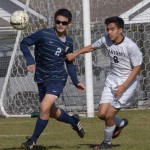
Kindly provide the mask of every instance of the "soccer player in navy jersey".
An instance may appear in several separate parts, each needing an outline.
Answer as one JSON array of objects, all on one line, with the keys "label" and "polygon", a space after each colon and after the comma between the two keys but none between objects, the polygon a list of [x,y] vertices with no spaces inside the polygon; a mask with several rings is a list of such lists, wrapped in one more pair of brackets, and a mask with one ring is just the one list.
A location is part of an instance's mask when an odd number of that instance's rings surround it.
[{"label": "soccer player in navy jersey", "polygon": [[[83,138],[85,133],[79,119],[79,116],[76,114],[72,116],[68,115],[65,111],[55,106],[55,102],[62,92],[64,87],[66,83],[68,74],[69,74],[73,83],[76,87],[82,91],[86,90],[84,84],[80,83],[78,80],[76,72],[76,67],[72,60],[71,62],[66,59],[66,54],[73,52],[73,43],[72,38],[67,35],[66,31],[71,23],[72,19],[72,15],[70,11],[66,9],[59,9],[55,14],[54,18],[55,20],[55,24],[53,28],[43,29],[38,31],[23,39],[20,44],[20,48],[26,60],[27,68],[29,72],[35,72],[35,81],[38,87],[40,100],[40,115],[36,123],[34,131],[31,137],[27,138],[27,141],[21,144],[24,149],[28,150],[32,149],[37,142],[37,140],[47,125],[50,118],[54,118],[62,122],[70,124],[72,128],[76,131],[81,138]],[[31,45],[35,45],[34,53],[35,59],[33,58],[29,49]],[[66,64],[66,68],[65,65],[63,65]],[[66,69],[64,69],[67,68],[67,72]]]},{"label": "soccer player in navy jersey", "polygon": [[80,54],[82,54],[94,51],[94,50],[103,48],[107,50],[108,50],[109,55],[111,64],[110,71],[106,79],[105,84],[99,104],[98,111],[98,116],[100,119],[105,121],[104,138],[103,142],[98,146],[95,147],[95,149],[108,149],[112,148],[112,138],[117,138],[123,128],[128,125],[128,121],[127,119],[123,119],[115,115],[119,112],[120,108],[126,107],[127,104],[129,99],[132,95],[135,89],[137,84],[137,80],[136,76],[137,76],[141,68],[142,60],[142,54],[139,48],[132,40],[127,37],[123,35],[124,26],[124,22],[123,19],[117,16],[113,16],[106,19],[105,22],[107,33],[105,36],[103,36],[98,40],[92,44],[88,46],[74,52],[75,53],[69,54],[67,56],[68,60],[72,61],[74,58]]}]

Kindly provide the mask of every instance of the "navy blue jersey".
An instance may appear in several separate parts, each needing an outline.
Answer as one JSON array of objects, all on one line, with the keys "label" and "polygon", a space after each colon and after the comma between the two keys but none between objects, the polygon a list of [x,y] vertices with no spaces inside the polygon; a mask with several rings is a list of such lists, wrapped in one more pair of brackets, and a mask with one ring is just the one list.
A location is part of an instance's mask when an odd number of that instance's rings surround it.
[{"label": "navy blue jersey", "polygon": [[[67,79],[67,73],[65,69],[65,62],[69,74],[74,84],[76,85],[79,83],[77,78],[75,65],[73,63],[66,60],[66,54],[74,52],[73,51],[73,43],[72,39],[68,36],[66,36],[66,42],[62,42],[58,37],[55,32],[54,28],[51,28],[47,29],[43,29],[38,31],[23,39],[20,44],[20,48],[24,55],[26,60],[27,66],[30,65],[34,64],[36,65],[35,76],[35,82],[39,83],[43,82],[52,81],[66,81]],[[34,51],[35,57],[35,61],[28,47],[33,45],[35,45]]]}]

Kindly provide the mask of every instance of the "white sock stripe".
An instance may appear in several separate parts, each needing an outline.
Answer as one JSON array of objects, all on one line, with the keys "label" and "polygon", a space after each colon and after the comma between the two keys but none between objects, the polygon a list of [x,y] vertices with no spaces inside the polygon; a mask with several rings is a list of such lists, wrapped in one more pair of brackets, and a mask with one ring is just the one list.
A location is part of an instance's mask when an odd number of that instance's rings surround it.
[{"label": "white sock stripe", "polygon": [[82,128],[82,126],[80,122],[78,122],[77,126],[80,131]]}]

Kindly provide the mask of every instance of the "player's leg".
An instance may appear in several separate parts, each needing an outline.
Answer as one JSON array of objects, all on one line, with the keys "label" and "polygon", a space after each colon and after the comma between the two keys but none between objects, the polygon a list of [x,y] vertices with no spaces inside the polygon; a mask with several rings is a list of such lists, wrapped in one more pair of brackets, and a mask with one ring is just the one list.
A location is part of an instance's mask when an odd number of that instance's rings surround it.
[{"label": "player's leg", "polygon": [[[33,147],[36,143],[38,138],[45,128],[47,126],[49,118],[50,109],[52,105],[53,105],[56,100],[58,96],[55,95],[51,92],[53,87],[53,84],[47,83],[39,83],[37,84],[38,86],[40,101],[40,115],[38,119],[37,120],[34,131],[31,137],[27,138],[27,141],[23,143],[22,143],[21,147],[22,147],[27,150],[29,150],[33,148]],[[51,93],[53,94],[48,94]]]},{"label": "player's leg", "polygon": [[99,105],[98,114],[100,119],[104,120],[105,122],[104,137],[104,139],[102,143],[97,147],[94,148],[97,149],[104,149],[111,148],[112,146],[112,138],[113,132],[116,126],[114,122],[114,117],[118,111],[118,109],[115,109],[111,104],[107,103],[103,103]]},{"label": "player's leg", "polygon": [[98,116],[100,119],[105,121],[104,137],[104,141],[98,146],[94,148],[97,149],[102,148],[104,149],[111,148],[112,146],[112,135],[115,128],[114,117],[118,110],[114,108],[111,104],[113,102],[114,96],[112,90],[113,81],[112,76],[109,75],[106,80],[104,89],[103,90],[100,102],[99,101]]},{"label": "player's leg", "polygon": [[115,116],[114,119],[114,121],[117,127],[118,125],[118,127],[122,124],[123,120],[123,119],[118,116]]},{"label": "player's leg", "polygon": [[[123,94],[117,101],[118,101],[118,104],[120,108],[125,107],[126,107],[126,105],[128,101],[128,99],[132,96],[135,89],[137,85],[137,81],[136,80],[132,82]],[[124,118],[122,119],[116,116],[114,119],[115,123],[116,123],[116,127],[113,134],[112,138],[115,138],[119,136],[123,128],[124,129],[128,124],[128,119]],[[111,104],[115,106],[113,107],[119,107],[115,104],[113,103]]]},{"label": "player's leg", "polygon": [[117,138],[120,134],[123,128],[125,128],[128,124],[128,119],[124,118],[121,118],[117,116],[114,117],[114,121],[116,125],[116,126],[115,130],[114,130],[112,138]]},{"label": "player's leg", "polygon": [[47,125],[48,124],[50,109],[51,107],[54,103],[57,97],[55,95],[47,94],[46,94],[40,105],[40,115],[38,119],[37,120],[34,131],[31,137],[27,139],[27,141],[23,143],[22,144],[21,146],[25,149],[29,150],[32,149],[35,144],[36,144],[37,140]]},{"label": "player's leg", "polygon": [[31,137],[36,144],[36,141],[47,125],[48,123],[49,118],[50,110],[52,106],[55,102],[57,98],[55,95],[47,94],[46,94],[43,100],[40,105],[40,116],[37,121],[36,127],[32,136]]},{"label": "player's leg", "polygon": [[80,122],[79,116],[76,114],[72,116],[68,115],[64,110],[56,107],[54,103],[53,106],[50,112],[50,117],[57,119],[58,121],[66,123],[71,125],[72,127],[78,134],[81,138],[84,138],[85,133],[83,128]]}]

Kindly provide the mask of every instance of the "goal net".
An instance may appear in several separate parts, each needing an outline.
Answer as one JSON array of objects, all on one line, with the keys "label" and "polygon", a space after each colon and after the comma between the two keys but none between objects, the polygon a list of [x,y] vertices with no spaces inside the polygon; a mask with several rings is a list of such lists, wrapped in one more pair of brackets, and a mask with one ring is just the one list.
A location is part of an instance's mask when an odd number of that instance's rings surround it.
[{"label": "goal net", "polygon": [[[72,11],[73,17],[73,26],[69,29],[68,34],[74,39],[74,50],[84,47],[84,39],[83,35],[84,31],[83,26],[83,15],[82,0],[39,0],[41,1],[33,0],[1,0],[0,3],[2,13],[0,15],[3,25],[0,29],[1,30],[0,41],[0,66],[1,100],[0,98],[1,115],[10,117],[13,116],[26,116],[38,111],[39,105],[38,99],[39,99],[36,85],[34,81],[34,74],[27,72],[24,58],[20,50],[19,45],[20,41],[25,37],[38,30],[44,28],[53,27],[54,19],[53,17],[56,10],[60,8],[66,8]],[[123,17],[125,21],[125,30],[124,34],[137,43],[143,53],[144,59],[142,70],[138,77],[139,84],[133,96],[129,102],[129,108],[134,108],[138,106],[138,100],[143,101],[148,100],[150,95],[149,92],[149,67],[150,64],[149,59],[149,51],[150,45],[149,41],[150,29],[150,25],[148,17],[150,13],[148,9],[149,4],[148,0],[133,0],[119,1],[113,0],[109,1],[99,0],[90,0],[91,32],[92,42],[98,39],[105,34],[105,28],[103,23],[105,18],[114,15]],[[104,84],[104,81],[109,70],[109,59],[108,55],[104,49],[93,51],[92,56],[93,78],[94,100],[94,110],[96,111]],[[74,87],[69,77],[63,92],[57,102],[58,106],[69,112],[84,112],[86,115],[87,108],[86,93],[80,93],[80,91]],[[9,26],[9,16],[16,10],[26,10],[30,18],[30,24],[25,30],[18,32]],[[76,59],[77,70],[79,81],[85,83],[85,59],[83,54]],[[31,47],[31,51],[33,55],[33,47]]]}]

